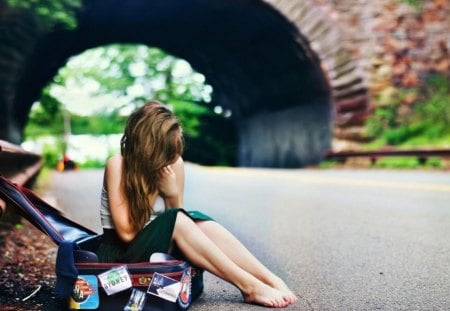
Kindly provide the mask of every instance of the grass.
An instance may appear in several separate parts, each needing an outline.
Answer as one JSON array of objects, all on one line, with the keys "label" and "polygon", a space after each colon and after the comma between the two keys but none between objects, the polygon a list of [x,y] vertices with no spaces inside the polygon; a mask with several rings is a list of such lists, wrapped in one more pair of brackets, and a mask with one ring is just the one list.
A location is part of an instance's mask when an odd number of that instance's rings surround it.
[{"label": "grass", "polygon": [[317,166],[322,169],[345,167],[354,168],[368,168],[366,167],[377,169],[450,169],[450,161],[439,157],[431,157],[427,159],[425,163],[421,163],[417,157],[409,156],[411,157],[388,156],[378,158],[374,164],[369,157],[356,157],[350,158],[344,163],[334,160],[324,160]]}]

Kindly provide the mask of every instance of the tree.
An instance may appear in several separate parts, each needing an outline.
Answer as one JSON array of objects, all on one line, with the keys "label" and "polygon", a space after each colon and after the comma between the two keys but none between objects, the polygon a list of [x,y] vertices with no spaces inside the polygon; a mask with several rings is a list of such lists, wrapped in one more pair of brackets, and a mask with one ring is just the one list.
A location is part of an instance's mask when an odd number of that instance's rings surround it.
[{"label": "tree", "polygon": [[69,29],[73,29],[77,27],[76,12],[80,9],[82,5],[80,0],[10,0],[6,0],[7,4],[12,7],[16,7],[33,11],[37,17],[40,30],[45,31],[51,30],[54,26],[59,25]]},{"label": "tree", "polygon": [[50,87],[48,86],[43,89],[39,102],[34,105],[33,106],[29,116],[27,125],[25,128],[25,138],[32,139],[42,136],[49,135],[61,135],[64,131],[62,104],[59,100],[50,95]]},{"label": "tree", "polygon": [[[53,115],[53,110],[57,110],[53,104],[67,104],[62,96],[69,93],[76,88],[84,88],[91,97],[116,96],[108,104],[99,108],[93,115],[71,115],[71,126],[73,134],[83,134],[87,133],[96,135],[122,132],[126,116],[138,106],[151,99],[159,100],[170,105],[178,116],[182,124],[187,144],[186,154],[193,161],[206,164],[233,164],[236,152],[234,130],[230,119],[213,112],[212,97],[212,87],[205,83],[205,77],[199,73],[195,72],[187,62],[167,54],[161,50],[141,45],[110,45],[89,50],[69,60],[65,67],[61,68],[54,80],[44,91],[40,103],[40,109],[31,111],[37,115],[30,117],[31,122],[39,121],[40,114],[47,112],[49,116]],[[59,127],[53,122],[60,123],[61,119],[56,118],[46,120],[52,132]],[[80,101],[79,97],[70,101]]]},{"label": "tree", "polygon": [[65,88],[65,93],[75,86],[92,85],[91,96],[100,96],[106,94],[112,94],[118,97],[128,97],[129,104],[118,107],[113,105],[105,108],[103,113],[120,113],[121,109],[128,112],[149,99],[154,99],[170,104],[182,121],[186,134],[193,137],[198,137],[199,119],[211,109],[206,102],[211,100],[212,87],[205,84],[205,78],[201,74],[194,72],[187,62],[167,54],[161,50],[140,45],[111,45],[86,51],[77,57],[70,60],[65,67],[61,69],[55,80],[56,84]]}]

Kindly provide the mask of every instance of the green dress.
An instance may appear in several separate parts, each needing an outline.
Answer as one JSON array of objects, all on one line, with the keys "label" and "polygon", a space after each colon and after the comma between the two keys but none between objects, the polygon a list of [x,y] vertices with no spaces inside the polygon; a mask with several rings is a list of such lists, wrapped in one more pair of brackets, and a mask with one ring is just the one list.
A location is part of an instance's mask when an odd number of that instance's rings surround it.
[{"label": "green dress", "polygon": [[124,262],[128,263],[143,262],[148,262],[151,255],[156,252],[171,253],[177,258],[183,257],[177,248],[172,246],[172,237],[176,219],[178,212],[182,212],[195,221],[213,220],[212,218],[198,211],[187,211],[177,208],[170,208],[159,215],[141,230],[131,242],[127,243],[121,241],[114,229],[105,229],[99,246],[96,252],[100,262]]}]

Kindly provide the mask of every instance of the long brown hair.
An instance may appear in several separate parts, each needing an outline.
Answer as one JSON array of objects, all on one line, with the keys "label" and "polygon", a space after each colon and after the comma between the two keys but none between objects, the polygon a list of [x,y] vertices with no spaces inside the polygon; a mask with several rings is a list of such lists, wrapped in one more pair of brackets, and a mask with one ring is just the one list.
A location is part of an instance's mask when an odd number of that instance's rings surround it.
[{"label": "long brown hair", "polygon": [[165,166],[172,164],[183,151],[183,141],[181,127],[179,122],[170,109],[161,103],[156,101],[152,101],[145,104],[130,115],[127,122],[121,141],[121,152],[123,159],[121,185],[121,189],[129,204],[129,215],[131,223],[134,229],[140,230],[150,218],[153,212],[152,204],[154,203],[158,194],[159,170]]}]

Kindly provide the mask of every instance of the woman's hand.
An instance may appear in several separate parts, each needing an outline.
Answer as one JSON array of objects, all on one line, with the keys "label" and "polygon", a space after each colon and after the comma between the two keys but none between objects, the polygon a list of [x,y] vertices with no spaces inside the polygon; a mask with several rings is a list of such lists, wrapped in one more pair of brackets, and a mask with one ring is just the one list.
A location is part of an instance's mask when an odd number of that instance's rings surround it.
[{"label": "woman's hand", "polygon": [[6,205],[5,200],[4,202],[1,198],[0,200],[0,217],[2,217],[6,209]]},{"label": "woman's hand", "polygon": [[159,190],[165,198],[172,199],[176,199],[179,195],[179,190],[178,188],[176,175],[170,165],[164,167],[159,171],[160,179],[158,186]]},{"label": "woman's hand", "polygon": [[158,188],[161,194],[164,199],[166,208],[182,208],[183,206],[184,177],[184,163],[181,155],[174,163],[161,169],[159,172],[160,176],[160,181],[158,185]]}]

